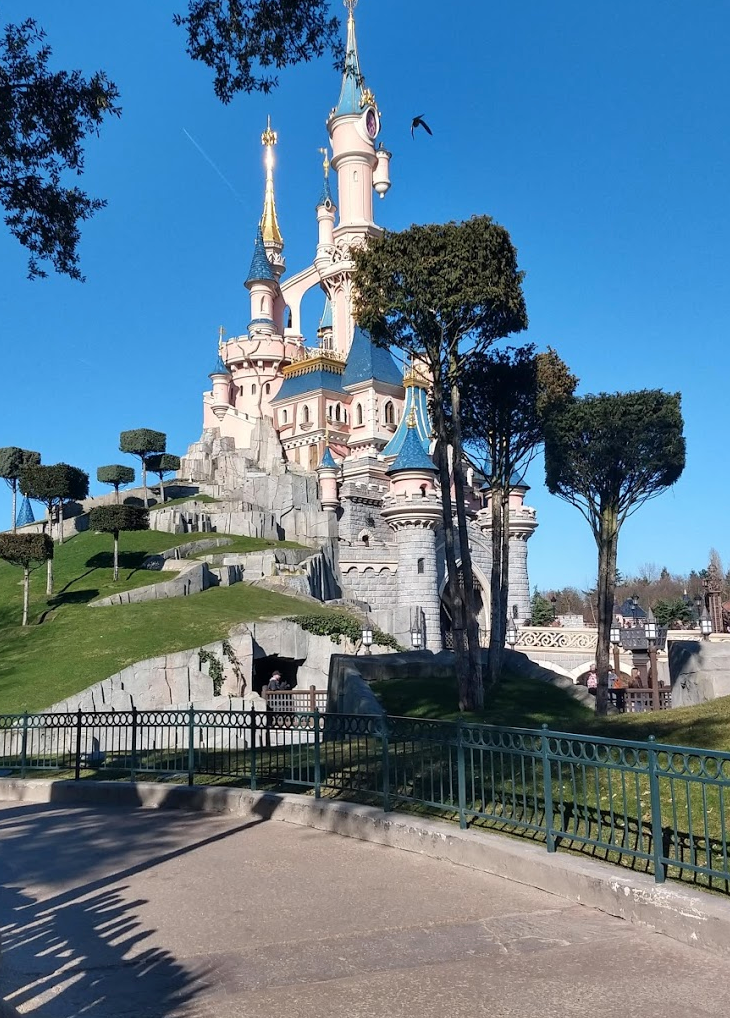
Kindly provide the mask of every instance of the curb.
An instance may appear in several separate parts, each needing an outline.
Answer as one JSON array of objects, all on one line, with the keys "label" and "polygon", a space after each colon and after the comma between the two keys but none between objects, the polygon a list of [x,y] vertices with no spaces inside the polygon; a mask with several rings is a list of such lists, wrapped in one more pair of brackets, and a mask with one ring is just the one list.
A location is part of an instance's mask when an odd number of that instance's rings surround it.
[{"label": "curb", "polygon": [[651,877],[568,853],[548,854],[543,846],[488,832],[460,829],[445,822],[428,820],[352,803],[287,794],[260,793],[238,788],[172,786],[155,783],[120,784],[90,781],[86,782],[8,779],[0,779],[0,801],[136,808],[181,809],[282,821],[419,854],[463,866],[549,892],[641,926],[685,944],[727,957],[730,948],[730,901],[701,891],[693,893],[678,884],[656,884]]}]

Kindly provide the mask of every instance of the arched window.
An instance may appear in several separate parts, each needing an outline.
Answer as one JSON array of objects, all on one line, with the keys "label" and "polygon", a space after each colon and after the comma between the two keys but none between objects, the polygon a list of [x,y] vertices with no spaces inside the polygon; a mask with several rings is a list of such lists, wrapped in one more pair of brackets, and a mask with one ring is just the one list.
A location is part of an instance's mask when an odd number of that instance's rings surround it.
[{"label": "arched window", "polygon": [[285,409],[281,411],[281,420],[282,424],[286,424],[288,419],[288,414],[286,409]]},{"label": "arched window", "polygon": [[361,404],[357,404],[355,408],[355,422],[356,426],[363,426],[363,409]]},{"label": "arched window", "polygon": [[240,388],[240,395],[243,396],[244,394],[244,388],[242,384],[239,388]]},{"label": "arched window", "polygon": [[340,421],[341,417],[341,405],[338,403],[335,408],[335,419],[336,421]]},{"label": "arched window", "polygon": [[251,391],[252,395],[255,395],[257,391],[257,387],[255,383],[251,385]]},{"label": "arched window", "polygon": [[310,423],[310,413],[308,405],[304,405],[302,409],[302,419],[303,423]]},{"label": "arched window", "polygon": [[266,297],[262,296],[260,303],[260,311],[262,314],[265,313],[266,309]]},{"label": "arched window", "polygon": [[269,395],[271,391],[271,384],[267,382],[265,386],[265,395]]},{"label": "arched window", "polygon": [[388,401],[385,405],[384,410],[385,423],[388,425],[393,425],[395,422],[394,406],[392,402]]},{"label": "arched window", "polygon": [[425,570],[425,558],[417,558],[417,574],[423,574]]}]

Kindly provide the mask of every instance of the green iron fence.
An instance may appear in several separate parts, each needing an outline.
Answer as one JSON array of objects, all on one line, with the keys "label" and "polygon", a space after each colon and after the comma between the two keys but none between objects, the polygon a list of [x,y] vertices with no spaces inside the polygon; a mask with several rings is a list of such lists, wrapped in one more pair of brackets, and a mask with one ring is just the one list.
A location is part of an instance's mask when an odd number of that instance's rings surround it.
[{"label": "green iron fence", "polygon": [[567,847],[651,873],[659,883],[671,875],[730,893],[728,850],[730,754],[647,742],[616,741],[547,730],[510,729],[472,723],[296,711],[201,711],[141,711],[0,716],[0,767],[13,773],[50,772],[136,780],[148,775],[242,783],[254,789],[308,789],[318,796],[337,796],[381,804],[383,809],[419,809],[458,820],[462,827],[483,826],[545,841],[548,852]]}]

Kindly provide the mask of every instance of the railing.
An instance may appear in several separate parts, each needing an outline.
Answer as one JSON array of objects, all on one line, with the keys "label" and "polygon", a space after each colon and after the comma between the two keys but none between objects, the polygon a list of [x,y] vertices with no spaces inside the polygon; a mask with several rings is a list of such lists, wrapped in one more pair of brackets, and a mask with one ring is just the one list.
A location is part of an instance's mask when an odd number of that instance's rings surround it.
[{"label": "railing", "polygon": [[163,774],[193,783],[196,777],[213,776],[256,789],[308,789],[316,796],[340,796],[381,805],[386,811],[398,807],[428,809],[468,826],[495,828],[545,841],[549,853],[564,847],[652,873],[659,883],[669,875],[729,892],[730,753],[643,742],[614,741],[574,734],[405,718],[266,711],[189,711],[152,711],[0,716],[0,766],[24,775],[30,772],[136,778]]},{"label": "railing", "polygon": [[264,689],[261,694],[265,701],[268,709],[277,712],[293,711],[298,712],[304,712],[325,711],[327,704],[327,690],[318,689],[313,685],[306,689],[297,689],[286,691]]},{"label": "railing", "polygon": [[[608,690],[609,702],[621,713],[637,713],[654,710],[653,690],[645,688],[621,688]],[[659,705],[660,710],[670,709],[672,705],[671,694],[671,689],[667,687],[660,687],[658,691]]]}]

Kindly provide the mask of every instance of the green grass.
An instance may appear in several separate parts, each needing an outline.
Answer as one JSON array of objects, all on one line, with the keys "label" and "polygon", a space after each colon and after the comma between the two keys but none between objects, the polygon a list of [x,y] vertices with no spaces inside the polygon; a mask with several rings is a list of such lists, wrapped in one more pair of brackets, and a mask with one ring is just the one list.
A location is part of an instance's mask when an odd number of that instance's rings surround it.
[{"label": "green grass", "polygon": [[150,511],[155,511],[161,509],[165,509],[194,501],[200,503],[218,503],[221,501],[206,494],[195,494],[167,500],[163,503],[157,503],[150,507]]},{"label": "green grass", "polygon": [[[30,626],[21,628],[22,571],[0,561],[0,713],[39,709],[72,694],[138,660],[189,648],[223,638],[234,623],[312,610],[310,604],[288,596],[243,584],[210,590],[190,598],[171,599],[116,607],[90,608],[87,602],[110,594],[169,579],[173,574],[144,570],[140,567],[145,556],[201,538],[199,534],[173,535],[152,531],[122,534],[119,583],[112,583],[111,537],[83,532],[57,548],[54,561],[55,595],[49,602],[45,595],[45,566],[32,575]],[[235,538],[235,549],[250,551],[273,546],[259,539]]]}]

